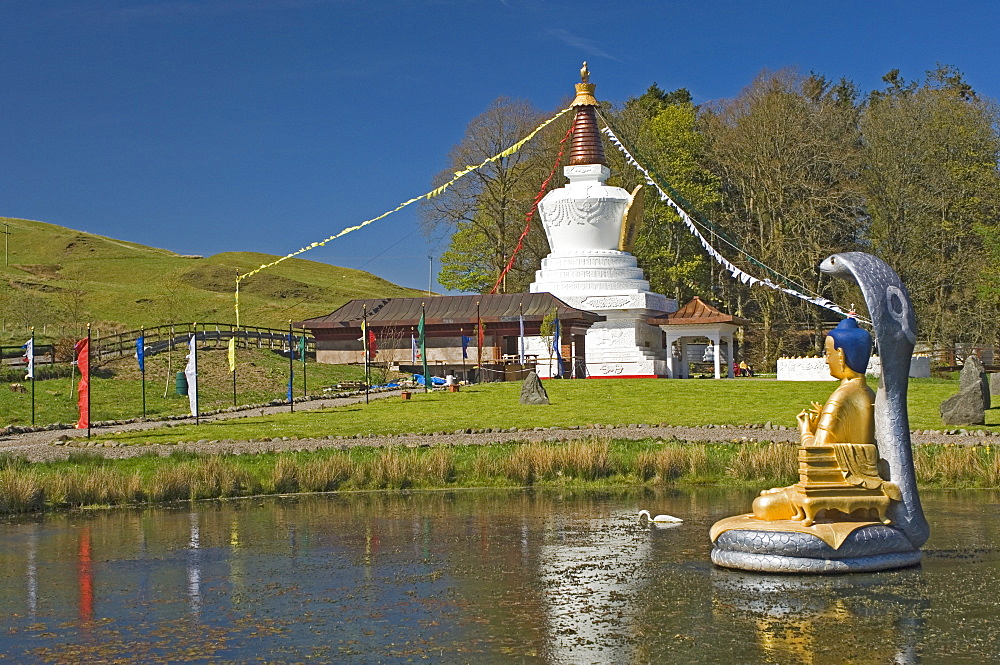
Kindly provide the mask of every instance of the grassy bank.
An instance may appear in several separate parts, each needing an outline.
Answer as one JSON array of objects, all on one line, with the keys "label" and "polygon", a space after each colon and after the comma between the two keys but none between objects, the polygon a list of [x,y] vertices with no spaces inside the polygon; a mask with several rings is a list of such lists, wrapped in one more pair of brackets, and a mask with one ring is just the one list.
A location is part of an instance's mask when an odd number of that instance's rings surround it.
[{"label": "grassy bank", "polygon": [[[408,448],[357,447],[347,450],[330,449],[250,455],[205,455],[178,451],[165,458],[153,455],[119,460],[107,459],[91,453],[77,453],[66,461],[31,464],[15,458],[0,458],[0,514],[284,493],[387,489],[542,486],[597,487],[615,485],[727,485],[765,488],[795,482],[796,446],[789,444],[720,444],[592,439],[557,444],[544,443]],[[918,481],[924,487],[1000,487],[1000,456],[993,447],[923,446],[915,449]]]},{"label": "grassy bank", "polygon": [[[623,380],[545,381],[551,405],[525,407],[518,403],[520,383],[500,383],[463,387],[459,393],[435,392],[427,394],[416,392],[411,400],[385,399],[319,411],[307,411],[175,427],[167,429],[97,436],[127,443],[215,440],[238,440],[296,436],[302,438],[335,435],[453,432],[459,429],[558,427],[639,423],[684,426],[764,424],[795,426],[795,415],[812,401],[824,402],[835,385],[829,382],[723,381]],[[940,402],[957,391],[957,381],[929,379],[912,381],[909,396],[910,422],[912,429],[944,429],[938,411]],[[1000,408],[988,410],[985,430],[1000,431]]]}]

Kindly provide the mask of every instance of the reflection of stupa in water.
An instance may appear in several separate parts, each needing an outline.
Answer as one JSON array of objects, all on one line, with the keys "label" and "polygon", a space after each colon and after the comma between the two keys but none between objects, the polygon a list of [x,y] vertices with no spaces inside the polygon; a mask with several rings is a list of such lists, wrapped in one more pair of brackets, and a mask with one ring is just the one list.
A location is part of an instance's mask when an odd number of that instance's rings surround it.
[{"label": "reflection of stupa in water", "polygon": [[[586,357],[587,375],[597,377],[660,377],[668,375],[667,360],[660,329],[647,323],[649,317],[662,316],[677,309],[676,301],[652,292],[634,256],[628,252],[631,236],[642,214],[641,189],[631,196],[625,189],[604,185],[610,174],[597,123],[595,85],[588,82],[589,72],[582,70],[583,82],[576,86],[574,130],[569,165],[562,169],[569,182],[566,186],[549,192],[537,206],[551,248],[530,288],[531,293],[549,292],[573,307],[603,315],[607,320],[595,324],[583,335],[571,341],[577,347],[573,357]],[[544,348],[529,348],[528,352],[547,355]],[[541,345],[541,340],[535,338],[533,346]],[[539,373],[544,376],[545,368],[539,365]]]}]

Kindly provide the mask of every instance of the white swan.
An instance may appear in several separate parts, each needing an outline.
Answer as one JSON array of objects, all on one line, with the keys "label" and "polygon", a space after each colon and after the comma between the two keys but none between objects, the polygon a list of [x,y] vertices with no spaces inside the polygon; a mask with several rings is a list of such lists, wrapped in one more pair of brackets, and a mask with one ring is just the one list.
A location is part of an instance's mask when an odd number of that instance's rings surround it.
[{"label": "white swan", "polygon": [[641,510],[638,515],[640,518],[645,517],[648,522],[659,523],[680,523],[684,521],[680,518],[669,515],[663,514],[652,517],[648,510]]}]

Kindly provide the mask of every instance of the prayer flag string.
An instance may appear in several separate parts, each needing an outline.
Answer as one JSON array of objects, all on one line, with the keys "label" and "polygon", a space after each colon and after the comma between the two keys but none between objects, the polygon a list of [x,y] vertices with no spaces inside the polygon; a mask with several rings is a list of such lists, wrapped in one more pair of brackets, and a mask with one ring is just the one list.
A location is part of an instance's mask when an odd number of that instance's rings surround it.
[{"label": "prayer flag string", "polygon": [[[649,170],[645,167],[632,155],[605,120],[606,125],[602,131],[625,157],[626,161],[638,170],[643,176],[647,183],[656,189],[662,201],[674,209],[691,234],[695,236],[706,252],[736,279],[751,286],[761,285],[774,289],[832,311],[846,317],[849,312],[829,299],[816,295],[808,295],[794,289],[782,286],[769,279],[759,279],[749,274],[733,264],[719,253],[698,229],[693,218],[661,187]],[[859,317],[860,321],[871,322]]]},{"label": "prayer flag string", "polygon": [[560,149],[554,164],[548,176],[542,184],[525,218],[525,226],[518,240],[515,248],[509,260],[501,272],[489,294],[496,293],[508,272],[512,269],[518,254],[523,247],[523,243],[530,231],[532,219],[540,201],[546,193],[549,185],[556,173],[564,155],[566,141],[572,136],[574,127],[571,125],[560,142]]},{"label": "prayer flag string", "polygon": [[345,228],[339,232],[324,239],[310,244],[269,263],[263,264],[257,268],[246,273],[238,275],[236,279],[236,289],[234,294],[236,321],[238,327],[240,318],[239,295],[239,286],[240,282],[262,271],[317,247],[323,246],[327,243],[382,219],[420,200],[433,198],[442,194],[451,186],[461,178],[491,163],[514,154],[546,127],[570,111],[568,106],[540,124],[522,139],[499,153],[485,159],[478,165],[468,166],[456,172],[450,180],[438,187],[426,193],[403,202],[393,209],[356,225]]}]

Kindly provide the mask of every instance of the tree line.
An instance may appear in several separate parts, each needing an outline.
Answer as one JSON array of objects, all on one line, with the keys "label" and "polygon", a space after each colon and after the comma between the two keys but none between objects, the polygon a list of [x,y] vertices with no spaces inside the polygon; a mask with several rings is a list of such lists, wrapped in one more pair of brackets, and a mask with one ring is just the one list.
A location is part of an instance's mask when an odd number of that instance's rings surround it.
[{"label": "tree line", "polygon": [[[898,271],[914,299],[921,342],[932,349],[960,344],[995,345],[1000,331],[1000,112],[995,101],[976,93],[955,67],[940,65],[919,80],[907,80],[895,69],[884,76],[882,88],[863,94],[852,81],[787,70],[762,72],[734,98],[696,106],[686,88],[666,92],[653,83],[642,95],[601,108],[633,150],[704,220],[706,236],[725,257],[752,275],[864,309],[859,289],[819,274],[818,263],[830,253],[859,250],[877,254]],[[647,191],[644,221],[633,250],[653,289],[684,302],[696,294],[754,323],[742,339],[744,356],[761,367],[773,367],[779,356],[820,352],[824,335],[837,315],[777,291],[736,282],[709,257],[671,209]],[[423,207],[424,229],[451,235],[438,279],[445,288],[488,292],[512,254],[537,191],[552,167],[571,117],[554,124],[523,150],[475,174]],[[436,182],[509,146],[551,114],[524,101],[500,98],[470,123]],[[505,283],[506,292],[526,290],[549,247],[537,217]],[[643,180],[615,148],[607,147],[613,183],[630,190]],[[550,187],[565,182],[559,173]]]}]

